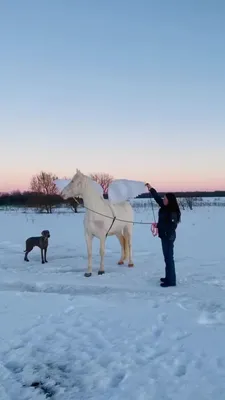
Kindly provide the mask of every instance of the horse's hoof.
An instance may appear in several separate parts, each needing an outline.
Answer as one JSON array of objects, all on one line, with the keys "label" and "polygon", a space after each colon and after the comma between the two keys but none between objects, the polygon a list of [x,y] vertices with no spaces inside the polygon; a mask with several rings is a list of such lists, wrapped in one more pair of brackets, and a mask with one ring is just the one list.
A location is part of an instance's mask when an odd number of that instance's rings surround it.
[{"label": "horse's hoof", "polygon": [[87,277],[91,277],[92,275],[92,273],[85,273],[84,276]]},{"label": "horse's hoof", "polygon": [[130,267],[134,267],[134,264],[133,263],[129,263],[128,266],[128,267],[132,268]]},{"label": "horse's hoof", "polygon": [[105,274],[105,271],[103,271],[99,270],[98,273],[98,275],[102,275]]},{"label": "horse's hoof", "polygon": [[119,265],[124,265],[124,262],[123,261],[119,261],[118,264]]}]

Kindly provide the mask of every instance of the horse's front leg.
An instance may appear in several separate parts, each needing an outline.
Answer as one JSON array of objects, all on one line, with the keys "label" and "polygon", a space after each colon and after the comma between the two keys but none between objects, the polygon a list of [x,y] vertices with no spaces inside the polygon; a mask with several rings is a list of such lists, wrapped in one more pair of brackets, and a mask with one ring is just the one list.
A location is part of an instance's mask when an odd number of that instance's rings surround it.
[{"label": "horse's front leg", "polygon": [[92,274],[92,243],[93,235],[86,233],[85,236],[87,248],[88,256],[88,271],[83,275],[86,277],[90,277]]},{"label": "horse's front leg", "polygon": [[105,236],[100,238],[100,268],[98,272],[98,275],[101,275],[105,273],[104,268],[104,263],[105,247],[105,240],[106,240]]}]

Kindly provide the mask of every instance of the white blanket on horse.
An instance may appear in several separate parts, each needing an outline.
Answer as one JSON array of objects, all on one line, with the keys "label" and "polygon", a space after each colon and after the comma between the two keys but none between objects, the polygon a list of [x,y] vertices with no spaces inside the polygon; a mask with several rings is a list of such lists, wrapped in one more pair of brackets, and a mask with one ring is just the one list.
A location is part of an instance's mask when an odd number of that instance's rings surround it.
[{"label": "white blanket on horse", "polygon": [[[60,192],[72,181],[69,179],[58,179],[54,181],[55,185],[59,192]],[[96,181],[92,180],[93,185],[100,195],[103,196],[103,190],[100,184],[99,185]]]},{"label": "white blanket on horse", "polygon": [[[113,203],[118,203],[129,199],[134,198],[143,193],[147,193],[148,191],[145,185],[145,182],[125,179],[117,179],[112,182],[109,186],[108,191],[108,199]],[[54,181],[57,188],[60,192],[69,184],[71,180],[67,179],[58,179]],[[103,190],[100,184],[93,180],[92,181],[93,185],[100,195],[103,196]]]},{"label": "white blanket on horse", "polygon": [[70,181],[69,179],[58,179],[54,180],[54,183],[59,192],[61,192],[67,185]]},{"label": "white blanket on horse", "polygon": [[108,192],[108,197],[111,202],[116,203],[128,200],[129,199],[137,197],[137,196],[148,192],[148,190],[145,185],[145,182],[131,180],[125,179],[117,179],[112,182],[109,187]]}]

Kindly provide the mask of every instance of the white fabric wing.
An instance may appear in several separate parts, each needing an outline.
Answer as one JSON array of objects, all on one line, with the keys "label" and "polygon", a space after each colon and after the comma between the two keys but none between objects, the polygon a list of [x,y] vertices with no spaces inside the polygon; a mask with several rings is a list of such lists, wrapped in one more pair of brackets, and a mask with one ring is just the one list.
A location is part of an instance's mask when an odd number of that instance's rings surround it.
[{"label": "white fabric wing", "polygon": [[[56,179],[58,180],[54,180],[54,182],[56,186],[60,193],[71,181],[70,179]],[[103,196],[103,191],[102,186],[95,181],[93,180],[91,180],[93,186],[98,193],[102,196]]]},{"label": "white fabric wing", "polygon": [[58,179],[54,180],[54,182],[56,186],[56,187],[59,191],[60,192],[69,184],[71,180],[67,179]]},{"label": "white fabric wing", "polygon": [[100,195],[103,196],[103,190],[102,186],[98,183],[96,181],[92,180],[93,186]]},{"label": "white fabric wing", "polygon": [[147,193],[149,191],[148,190],[145,185],[145,182],[131,180],[125,179],[117,179],[119,180],[114,180],[110,185],[108,191],[108,197],[111,202],[116,203],[128,200],[129,199],[134,198],[143,193]]}]

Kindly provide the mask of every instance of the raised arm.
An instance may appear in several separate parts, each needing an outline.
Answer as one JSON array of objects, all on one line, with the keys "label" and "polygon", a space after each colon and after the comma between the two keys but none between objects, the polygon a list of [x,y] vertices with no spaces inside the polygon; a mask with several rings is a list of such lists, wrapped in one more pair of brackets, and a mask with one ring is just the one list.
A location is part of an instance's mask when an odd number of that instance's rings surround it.
[{"label": "raised arm", "polygon": [[147,187],[149,191],[152,195],[152,196],[157,203],[160,207],[163,207],[164,203],[163,204],[163,200],[157,192],[150,184],[146,184]]}]

